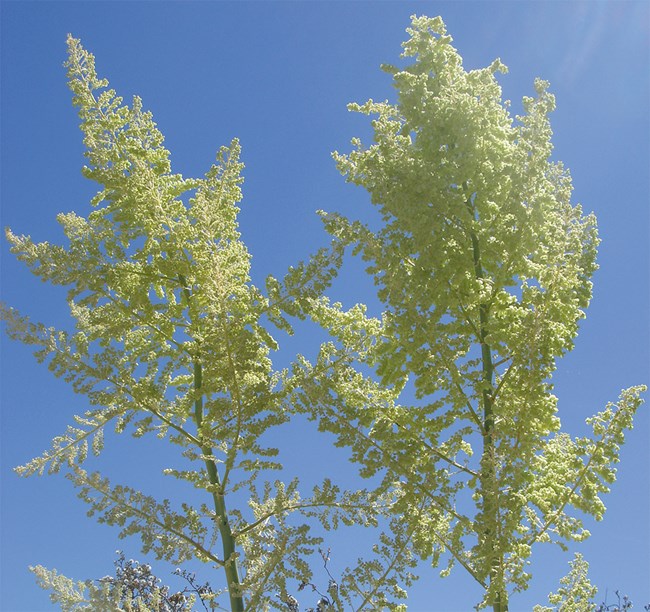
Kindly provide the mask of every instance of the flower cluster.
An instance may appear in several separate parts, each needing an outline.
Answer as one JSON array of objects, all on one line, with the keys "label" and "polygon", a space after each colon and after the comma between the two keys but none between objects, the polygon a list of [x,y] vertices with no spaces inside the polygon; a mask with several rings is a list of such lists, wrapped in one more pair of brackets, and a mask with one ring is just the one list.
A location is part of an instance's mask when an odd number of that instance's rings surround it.
[{"label": "flower cluster", "polygon": [[123,551],[116,551],[118,558],[114,563],[116,571],[115,576],[105,576],[98,581],[113,588],[119,590],[120,603],[138,601],[157,612],[184,612],[191,609],[196,597],[200,600],[205,610],[211,609],[210,603],[213,593],[208,583],[201,585],[197,584],[195,574],[177,568],[173,574],[180,576],[186,580],[189,586],[180,591],[171,594],[169,586],[161,585],[161,579],[152,574],[152,567],[132,559],[126,560]]}]

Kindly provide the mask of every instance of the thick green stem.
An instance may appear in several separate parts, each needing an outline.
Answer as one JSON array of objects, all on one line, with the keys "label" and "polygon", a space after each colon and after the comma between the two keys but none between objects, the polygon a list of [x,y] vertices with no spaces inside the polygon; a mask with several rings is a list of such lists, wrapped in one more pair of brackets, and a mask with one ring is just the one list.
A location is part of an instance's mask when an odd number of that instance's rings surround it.
[{"label": "thick green stem", "polygon": [[[213,496],[216,518],[222,541],[224,564],[232,612],[244,612],[243,598],[240,593],[240,584],[236,560],[234,556],[235,550],[235,544],[232,532],[229,524],[223,492],[215,462],[212,458],[212,449],[207,445],[202,445],[201,449],[204,456],[209,480],[214,489]],[[194,389],[196,394],[194,418],[197,425],[199,440],[202,436],[200,431],[203,418],[202,375],[202,365],[197,357],[194,362]]]},{"label": "thick green stem", "polygon": [[[222,541],[224,565],[231,607],[231,612],[245,612],[243,598],[240,592],[240,580],[235,555],[235,542],[228,518],[223,490],[215,462],[212,458],[213,454],[212,448],[208,445],[203,444],[201,429],[203,418],[203,371],[199,353],[194,356],[193,367],[193,377],[195,397],[194,408],[194,418],[197,429],[197,436],[201,443],[201,450],[203,454],[209,481],[213,489],[212,493],[215,511],[215,516]],[[181,286],[189,310],[191,294],[184,277],[179,275]]]},{"label": "thick green stem", "polygon": [[[484,528],[483,538],[488,558],[490,586],[499,585],[492,602],[493,612],[508,612],[508,596],[503,583],[503,563],[502,554],[499,550],[499,494],[496,470],[496,462],[494,438],[494,367],[491,349],[487,341],[489,321],[489,304],[482,301],[479,305],[479,319],[478,338],[481,349],[482,371],[483,437],[483,450],[481,462],[481,495],[483,500]],[[474,269],[476,279],[481,280],[485,278],[481,260],[480,246],[477,234],[472,229],[470,233],[472,245]],[[471,201],[468,197],[466,205],[473,219],[476,215]]]}]

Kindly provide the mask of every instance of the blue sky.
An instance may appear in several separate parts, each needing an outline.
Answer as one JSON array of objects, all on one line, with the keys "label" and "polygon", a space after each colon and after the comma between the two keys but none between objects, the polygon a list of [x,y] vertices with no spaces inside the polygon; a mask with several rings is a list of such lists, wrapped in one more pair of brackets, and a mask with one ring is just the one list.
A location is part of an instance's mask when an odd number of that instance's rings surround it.
[{"label": "blue sky", "polygon": [[[442,15],[467,68],[485,67],[499,56],[511,72],[499,79],[516,112],[522,96],[532,94],[535,76],[549,80],[559,108],[552,115],[556,157],[572,170],[575,200],[597,215],[602,241],[593,300],[572,353],[561,361],[555,381],[563,426],[575,435],[585,432],[584,419],[617,397],[621,388],[649,381],[649,142],[650,6],[643,2],[1,2],[2,225],[40,240],[61,240],[55,214],[63,210],[86,214],[95,187],[81,177],[83,144],[62,68],[68,31],[96,55],[98,70],[126,100],[138,93],[165,135],[176,171],[188,176],[203,175],[221,145],[239,137],[246,166],[240,230],[253,256],[253,281],[261,285],[267,273],[278,274],[328,241],[314,212],[320,208],[364,218],[369,208],[367,194],[343,181],[330,158],[331,150],[349,151],[352,136],[369,137],[368,119],[346,111],[347,102],[393,98],[390,80],[378,65],[396,61],[411,14]],[[135,542],[119,541],[114,530],[85,517],[86,508],[61,476],[21,480],[10,470],[40,453],[85,405],[67,386],[36,364],[27,349],[2,338],[1,561],[0,609],[7,612],[50,610],[47,594],[37,588],[26,566],[40,563],[78,579],[97,578],[110,572],[116,548],[144,561]],[[591,580],[603,590],[623,589],[640,606],[650,601],[650,419],[644,406],[624,449],[617,482],[607,501],[605,521],[589,526],[594,536],[578,548],[591,563]],[[2,241],[2,299],[43,323],[64,326],[68,323],[64,291],[44,285],[15,262]],[[410,611],[467,611],[481,597],[460,569],[447,581],[425,567],[408,600]],[[296,424],[286,435],[285,458],[308,479],[329,476],[352,482],[354,469],[326,440],[315,443]],[[126,438],[112,442],[102,461],[122,482],[147,477],[149,489],[166,494],[157,472],[164,448]],[[555,588],[571,556],[543,547],[535,550],[531,588],[512,599],[512,611],[529,610]],[[348,306],[360,301],[377,308],[372,286],[355,261],[330,292]],[[355,559],[365,538],[332,536],[332,572]],[[284,342],[278,365],[298,350],[310,351],[316,337]],[[157,565],[158,574],[165,577],[172,568]]]}]

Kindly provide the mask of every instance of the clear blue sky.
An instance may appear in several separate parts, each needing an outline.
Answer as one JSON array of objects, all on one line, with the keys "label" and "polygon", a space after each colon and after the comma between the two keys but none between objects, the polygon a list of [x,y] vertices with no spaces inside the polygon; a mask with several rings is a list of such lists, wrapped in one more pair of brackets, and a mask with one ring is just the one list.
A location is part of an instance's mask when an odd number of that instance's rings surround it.
[{"label": "clear blue sky", "polygon": [[[550,81],[559,106],[552,116],[556,157],[572,170],[575,200],[598,216],[602,240],[593,301],[572,354],[561,361],[555,382],[563,424],[573,435],[585,432],[584,419],[618,396],[619,389],[649,380],[649,145],[650,3],[589,1],[574,2],[2,2],[2,225],[41,240],[61,240],[55,216],[58,211],[86,212],[95,187],[81,177],[83,144],[62,68],[68,31],[96,55],[98,71],[126,98],[138,93],[164,133],[177,173],[202,176],[219,146],[240,137],[246,169],[240,229],[253,257],[253,279],[259,284],[269,272],[277,275],[327,241],[314,210],[339,210],[362,218],[370,208],[365,192],[343,182],[330,157],[331,150],[349,151],[351,136],[368,137],[368,119],[346,112],[347,102],[393,98],[389,77],[379,70],[380,63],[396,61],[412,13],[442,16],[468,68],[484,67],[498,56],[511,70],[500,82],[516,110],[522,96],[532,94],[536,75]],[[114,530],[85,517],[86,508],[61,476],[20,480],[10,469],[40,453],[85,405],[35,361],[26,348],[2,339],[2,519],[0,609],[4,612],[51,610],[46,594],[38,589],[26,566],[40,563],[77,579],[98,578],[111,571],[115,548],[144,561],[135,542],[118,541]],[[647,407],[643,407],[623,452],[618,481],[606,502],[608,509],[604,522],[589,526],[594,536],[578,548],[591,563],[591,579],[603,590],[623,589],[641,606],[650,601],[650,428]],[[64,291],[43,285],[15,262],[2,241],[2,299],[44,323],[65,326],[68,322]],[[409,598],[409,610],[450,612],[470,609],[480,596],[460,569],[447,581],[425,567]],[[354,469],[326,440],[315,442],[297,426],[285,439],[287,464],[309,477],[352,480]],[[145,478],[148,491],[166,493],[157,473],[164,448],[127,439],[112,442],[102,461],[122,483]],[[529,610],[555,588],[571,556],[543,547],[535,549],[531,589],[512,599],[512,611]],[[375,303],[371,285],[355,263],[330,294],[350,305],[358,301]],[[333,536],[332,572],[356,558],[365,539]],[[297,350],[309,351],[316,338],[284,343],[279,365]],[[156,564],[158,574],[165,577],[172,568]]]}]

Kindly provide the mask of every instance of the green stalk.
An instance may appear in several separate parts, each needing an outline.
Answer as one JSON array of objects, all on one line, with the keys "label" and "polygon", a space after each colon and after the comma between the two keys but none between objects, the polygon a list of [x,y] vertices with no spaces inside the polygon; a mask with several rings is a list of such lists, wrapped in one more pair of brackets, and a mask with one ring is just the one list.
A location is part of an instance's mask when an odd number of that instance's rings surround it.
[{"label": "green stalk", "polygon": [[[478,338],[481,348],[483,389],[482,393],[483,415],[483,449],[481,461],[481,494],[483,499],[486,529],[484,534],[489,557],[489,569],[490,586],[496,583],[500,585],[492,603],[493,612],[508,612],[508,597],[503,585],[502,564],[501,556],[497,549],[498,545],[498,490],[495,466],[494,425],[494,403],[493,399],[494,381],[494,366],[490,347],[486,340],[489,318],[489,305],[482,302],[479,306],[479,321]],[[475,276],[478,280],[485,278],[482,266],[479,240],[475,232],[471,229],[470,234],[472,245]],[[465,202],[471,216],[475,220],[475,212],[469,197]]]},{"label": "green stalk", "polygon": [[[243,598],[240,593],[240,584],[237,565],[234,557],[235,543],[229,523],[224,497],[217,469],[214,460],[210,459],[213,450],[207,445],[202,445],[201,449],[204,456],[209,480],[215,489],[212,494],[215,508],[216,518],[222,541],[224,564],[232,612],[244,612]],[[194,387],[196,395],[194,416],[200,438],[200,430],[203,418],[202,375],[202,366],[198,358],[194,362]]]},{"label": "green stalk", "polygon": [[[235,550],[235,542],[229,522],[225,502],[224,494],[215,462],[210,457],[214,456],[212,448],[208,445],[201,444],[201,451],[205,458],[204,459],[209,481],[213,489],[212,494],[216,517],[215,517],[221,537],[223,552],[224,565],[231,608],[231,612],[244,612],[244,605],[240,590],[240,581],[236,561],[234,556]],[[201,440],[201,429],[203,418],[202,366],[199,355],[195,355],[193,365],[193,379],[195,396],[194,409],[194,418],[197,429],[197,437]],[[183,276],[179,276],[189,308],[190,294]]]}]

